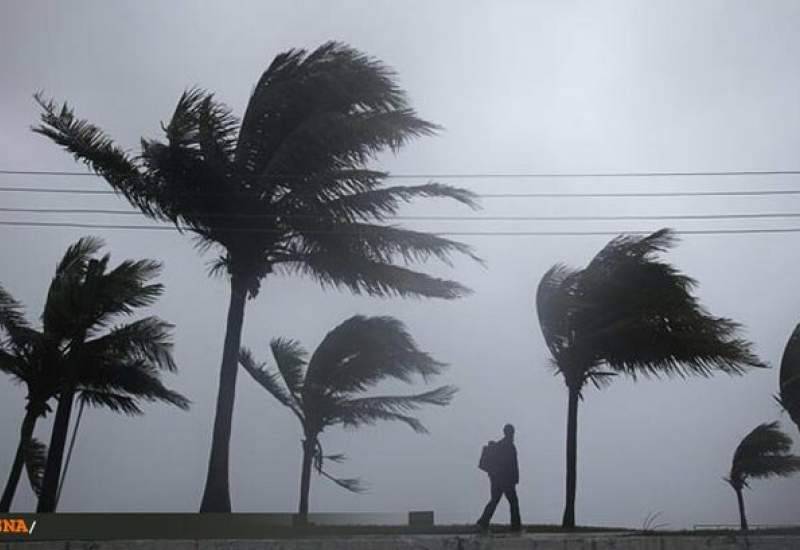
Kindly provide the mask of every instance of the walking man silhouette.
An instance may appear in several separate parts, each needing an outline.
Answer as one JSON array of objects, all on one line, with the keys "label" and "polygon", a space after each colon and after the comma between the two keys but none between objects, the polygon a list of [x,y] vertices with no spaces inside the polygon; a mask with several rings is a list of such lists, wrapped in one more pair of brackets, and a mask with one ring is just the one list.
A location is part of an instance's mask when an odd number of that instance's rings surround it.
[{"label": "walking man silhouette", "polygon": [[516,486],[519,481],[517,454],[514,442],[514,427],[510,424],[506,424],[503,429],[504,437],[499,441],[489,443],[484,449],[479,467],[488,473],[491,485],[491,497],[481,517],[476,524],[483,530],[488,530],[489,524],[501,497],[505,495],[510,505],[511,525],[512,531],[521,531],[521,523]]}]

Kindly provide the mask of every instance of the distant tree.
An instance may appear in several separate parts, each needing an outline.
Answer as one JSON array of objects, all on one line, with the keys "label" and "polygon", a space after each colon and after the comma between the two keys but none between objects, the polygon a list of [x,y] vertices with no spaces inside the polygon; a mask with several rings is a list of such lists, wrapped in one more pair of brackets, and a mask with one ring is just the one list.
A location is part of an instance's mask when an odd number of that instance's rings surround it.
[{"label": "distant tree", "polygon": [[610,383],[614,375],[625,374],[635,379],[639,376],[710,376],[716,371],[741,375],[747,367],[766,367],[751,351],[751,344],[737,336],[739,325],[728,319],[711,316],[692,294],[696,282],[656,256],[674,246],[675,239],[671,230],[663,229],[645,237],[619,236],[607,244],[584,269],[577,270],[558,264],[544,275],[537,289],[536,306],[544,338],[553,358],[553,366],[564,378],[568,391],[566,477],[566,503],[562,523],[565,528],[575,527],[575,503],[577,468],[577,437],[578,403],[582,399],[584,386],[589,383],[601,388]]},{"label": "distant tree", "polygon": [[[160,380],[160,370],[176,370],[171,354],[170,325],[155,317],[146,317],[130,322],[120,322],[140,308],[152,305],[162,292],[162,285],[148,282],[160,272],[160,264],[149,260],[123,262],[113,269],[108,268],[110,256],[95,257],[102,245],[101,240],[86,238],[69,247],[57,268],[49,289],[42,317],[41,337],[27,348],[24,338],[21,345],[12,336],[3,356],[2,368],[29,386],[29,411],[36,415],[52,396],[58,401],[39,497],[37,512],[52,512],[56,509],[60,474],[72,407],[76,398],[87,404],[129,414],[141,414],[140,401],[161,401],[187,409],[189,403],[183,396],[166,388]],[[20,445],[30,437],[32,427],[24,426]],[[21,313],[16,305],[18,327],[23,325]]]},{"label": "distant tree", "polygon": [[210,459],[201,512],[230,512],[228,461],[239,351],[246,299],[256,297],[263,279],[274,272],[309,275],[327,287],[345,287],[354,292],[380,296],[458,298],[468,291],[462,285],[411,270],[407,265],[435,258],[446,261],[455,253],[475,258],[468,246],[441,237],[384,224],[403,204],[417,198],[445,198],[476,207],[475,195],[466,190],[436,183],[411,186],[384,186],[388,173],[367,168],[381,151],[397,151],[414,138],[434,134],[438,127],[417,117],[397,83],[395,73],[378,61],[346,45],[330,42],[312,51],[290,50],[277,56],[257,82],[241,122],[209,93],[195,88],[182,95],[170,122],[164,126],[166,141],[143,140],[140,155],[131,158],[97,127],[75,117],[72,110],[38,98],[43,110],[42,125],[36,128],[94,170],[144,214],[193,232],[203,248],[217,247],[222,253],[215,268],[229,273],[231,290]]},{"label": "distant tree", "polygon": [[797,325],[794,330],[786,346],[781,362],[779,380],[779,395],[778,400],[784,408],[789,414],[793,422],[800,428],[800,325]]},{"label": "distant tree", "polygon": [[426,380],[440,373],[445,366],[419,350],[401,322],[390,317],[373,317],[353,316],[328,333],[307,363],[307,354],[296,340],[272,339],[271,346],[277,372],[255,362],[249,349],[242,349],[239,362],[254,379],[282,404],[291,410],[301,423],[304,435],[299,507],[300,518],[307,518],[312,464],[318,472],[349,491],[360,492],[362,487],[358,479],[338,479],[327,473],[323,466],[326,459],[336,462],[343,460],[343,455],[324,455],[319,437],[326,428],[337,425],[353,428],[382,421],[401,421],[417,432],[425,433],[426,429],[420,421],[410,414],[423,405],[447,406],[456,390],[453,386],[442,386],[428,392],[410,395],[360,396],[384,379],[393,378],[410,384],[413,375],[420,375]]},{"label": "distant tree", "polygon": [[734,490],[737,496],[740,518],[741,530],[748,530],[742,491],[744,487],[749,487],[748,478],[761,479],[773,477],[787,477],[800,470],[800,457],[790,454],[792,439],[780,430],[778,421],[759,425],[742,440],[735,451],[729,476],[726,480]]}]

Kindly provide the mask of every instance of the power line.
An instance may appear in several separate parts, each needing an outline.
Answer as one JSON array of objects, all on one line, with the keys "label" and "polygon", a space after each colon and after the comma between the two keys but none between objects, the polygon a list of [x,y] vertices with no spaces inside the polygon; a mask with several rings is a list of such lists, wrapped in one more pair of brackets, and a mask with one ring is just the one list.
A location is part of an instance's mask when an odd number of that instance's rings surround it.
[{"label": "power line", "polygon": [[[402,173],[388,174],[382,179],[415,179],[419,178],[446,179],[503,179],[514,178],[525,179],[548,178],[632,178],[655,177],[711,177],[800,175],[800,170],[745,170],[741,171],[691,171],[593,172],[551,172],[493,173]],[[34,170],[0,170],[0,174],[5,175],[71,176],[86,177],[103,177],[98,174],[91,172]],[[262,178],[284,179],[291,178],[307,178],[308,174],[276,174],[253,177]]]},{"label": "power line", "polygon": [[[618,198],[641,197],[687,197],[710,196],[757,196],[800,195],[800,189],[783,190],[731,191],[719,191],[657,192],[652,193],[632,192],[592,193],[551,193],[547,192],[537,193],[498,193],[476,194],[477,198]],[[2,187],[1,187],[0,192],[42,193],[61,194],[94,195],[120,195],[116,191],[104,190],[57,188]],[[192,192],[199,195],[212,196],[223,196],[228,194],[223,192]]]},{"label": "power line", "polygon": [[[437,232],[436,235],[445,236],[588,236],[615,236],[622,233],[629,234],[649,234],[653,231],[634,230],[636,231],[534,231],[500,232],[471,231],[463,232]],[[102,229],[119,230],[145,230],[178,231],[177,227],[165,225],[124,225],[53,222],[0,221],[0,226],[60,228]],[[800,227],[794,228],[738,229],[703,230],[678,230],[674,233],[686,235],[715,235],[738,234],[763,234],[796,233],[800,232]],[[245,228],[222,228],[220,230],[246,232],[273,232],[268,230]],[[308,233],[333,234],[348,233],[345,231],[312,231]],[[188,228],[180,228],[184,231],[192,231]]]},{"label": "power line", "polygon": [[[705,220],[728,219],[765,219],[800,218],[800,212],[790,212],[784,213],[774,212],[772,213],[712,214],[641,215],[591,215],[497,216],[408,216],[401,215],[387,216],[383,219],[423,221],[627,221],[668,220]],[[143,216],[142,212],[135,210],[94,209],[52,208],[30,208],[0,207],[0,212],[14,213],[120,215]],[[278,215],[262,214],[221,214],[211,213],[206,215],[210,217],[249,219],[279,218],[298,219],[316,219],[320,217],[311,214]]]}]

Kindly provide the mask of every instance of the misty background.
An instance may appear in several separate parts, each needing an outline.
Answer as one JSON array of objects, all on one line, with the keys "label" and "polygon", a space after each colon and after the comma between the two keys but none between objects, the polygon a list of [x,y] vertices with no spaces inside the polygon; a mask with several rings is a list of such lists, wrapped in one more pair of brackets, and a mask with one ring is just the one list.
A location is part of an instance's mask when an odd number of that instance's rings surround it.
[{"label": "misty background", "polygon": [[[311,49],[330,39],[346,42],[393,67],[420,116],[445,127],[439,136],[419,140],[375,165],[398,174],[751,170],[797,170],[800,144],[800,78],[795,55],[800,47],[800,4],[792,1],[530,2],[385,1],[293,2],[32,1],[0,4],[0,169],[82,171],[66,153],[28,129],[38,120],[34,91],[71,102],[77,114],[101,126],[123,146],[134,149],[140,136],[157,137],[183,89],[196,84],[213,91],[241,117],[252,86],[276,54],[294,46]],[[475,521],[488,497],[488,479],[476,466],[482,444],[500,437],[504,422],[516,425],[520,470],[519,501],[525,523],[558,523],[563,509],[567,388],[552,372],[532,301],[541,274],[558,261],[581,267],[609,240],[611,236],[460,236],[487,261],[487,268],[460,259],[452,268],[430,262],[425,271],[459,280],[475,293],[459,301],[376,299],[323,289],[309,279],[269,277],[247,311],[242,342],[261,360],[269,359],[269,338],[292,337],[312,351],[328,331],[352,314],[391,315],[405,322],[421,347],[451,367],[436,383],[452,383],[461,388],[452,405],[420,412],[431,434],[422,437],[399,423],[352,431],[327,430],[320,439],[327,452],[344,452],[350,460],[330,470],[345,477],[362,476],[371,486],[367,495],[352,495],[318,476],[312,479],[311,512],[398,512],[432,508],[438,523]],[[178,373],[165,381],[194,401],[191,411],[148,405],[144,417],[130,418],[87,408],[59,505],[62,512],[189,512],[198,510],[207,464],[229,288],[225,280],[206,277],[208,259],[194,251],[190,237],[168,232],[0,227],[0,283],[27,306],[29,319],[38,318],[54,267],[67,246],[85,234],[103,236],[114,263],[130,257],[163,260],[165,295],[151,311],[174,324]],[[777,419],[795,440],[800,434],[771,397],[777,392],[778,368],[736,377],[632,382],[619,376],[608,390],[587,389],[580,411],[577,516],[580,524],[640,527],[648,513],[659,512],[672,529],[700,523],[736,523],[736,496],[724,481],[735,446],[756,424]],[[800,316],[800,264],[794,257],[798,234],[686,235],[668,258],[700,283],[697,294],[712,313],[740,321],[763,359],[777,367],[785,344]],[[302,434],[292,414],[242,372],[238,382],[230,465],[233,509],[239,512],[291,512],[297,507]],[[759,197],[484,199],[482,216],[753,213],[800,211],[800,197]],[[791,188],[797,176],[553,180],[497,179],[440,180],[482,193],[675,191]],[[436,231],[651,231],[667,225],[679,230],[794,227],[792,220],[544,222],[459,220],[405,223],[407,227]],[[746,497],[751,523],[795,523],[800,509],[800,478],[755,483]],[[16,446],[25,393],[6,379],[0,383],[0,474],[6,476]],[[2,193],[4,207],[129,208],[116,197]],[[101,178],[5,176],[0,185],[109,189]],[[2,215],[2,219],[149,225],[145,217]],[[474,215],[466,208],[430,201],[406,207],[402,214]],[[30,511],[36,504],[25,478],[13,509]],[[46,441],[52,415],[36,431]],[[502,502],[495,522],[507,521],[507,505]]]}]

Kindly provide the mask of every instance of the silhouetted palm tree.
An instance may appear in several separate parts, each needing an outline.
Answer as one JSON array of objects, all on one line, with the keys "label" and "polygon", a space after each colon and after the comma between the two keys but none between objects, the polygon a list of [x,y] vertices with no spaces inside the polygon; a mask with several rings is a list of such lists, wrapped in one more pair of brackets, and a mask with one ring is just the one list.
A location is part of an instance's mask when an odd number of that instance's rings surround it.
[{"label": "silhouetted palm tree", "polygon": [[792,439],[780,430],[778,422],[761,424],[747,435],[738,446],[734,454],[730,474],[726,480],[733,488],[737,496],[740,518],[741,530],[748,530],[742,491],[744,487],[749,487],[748,478],[760,479],[778,476],[787,477],[800,470],[800,457],[790,454]]},{"label": "silhouetted palm tree", "polygon": [[27,374],[43,372],[43,385],[58,401],[37,509],[39,513],[55,511],[63,454],[74,400],[128,414],[140,414],[139,401],[163,401],[185,409],[189,402],[181,395],[166,388],[160,380],[160,369],[176,370],[171,354],[170,325],[153,316],[130,322],[121,322],[138,309],[153,304],[162,292],[162,285],[148,282],[160,272],[160,264],[148,260],[123,262],[113,269],[108,269],[110,256],[94,257],[103,244],[97,239],[85,238],[70,246],[57,268],[49,289],[42,317],[42,346],[30,357],[20,354],[7,370],[25,382]]},{"label": "silhouetted palm tree", "polygon": [[439,128],[417,117],[390,68],[343,44],[328,43],[313,51],[291,50],[277,56],[256,84],[241,123],[208,92],[194,88],[182,95],[170,122],[164,127],[166,142],[143,140],[141,154],[132,159],[97,127],[75,117],[71,109],[38,99],[44,110],[42,125],[34,130],[51,138],[100,175],[146,215],[171,222],[196,234],[202,247],[216,247],[223,252],[215,268],[226,270],[232,281],[210,460],[201,511],[217,512],[230,511],[228,460],[238,358],[246,298],[256,296],[263,278],[276,271],[310,275],[325,286],[346,287],[354,292],[380,296],[419,296],[453,299],[468,291],[456,282],[434,278],[397,264],[421,262],[433,257],[446,261],[454,252],[473,256],[468,246],[433,235],[382,224],[404,203],[418,197],[442,197],[475,207],[475,195],[465,190],[435,183],[413,186],[383,186],[387,173],[366,167],[382,150],[396,151],[413,138],[432,134]]},{"label": "silhouetted palm tree", "polygon": [[644,237],[620,236],[608,243],[584,269],[576,270],[557,264],[544,275],[538,287],[536,301],[538,315],[544,338],[553,358],[553,366],[564,378],[568,391],[566,474],[566,502],[562,526],[570,528],[575,526],[575,509],[578,405],[584,386],[590,382],[599,388],[609,383],[615,374],[654,376],[709,376],[716,371],[741,375],[745,368],[766,366],[751,352],[751,344],[737,336],[739,325],[731,320],[711,316],[691,293],[696,282],[669,264],[658,259],[656,254],[672,248],[675,238],[670,230],[664,229]]},{"label": "silhouetted palm tree", "polygon": [[324,459],[340,462],[344,455],[324,455],[319,440],[320,434],[328,427],[335,425],[354,427],[386,420],[401,421],[417,432],[425,433],[426,429],[419,420],[409,414],[424,405],[447,406],[456,390],[453,386],[443,386],[427,392],[413,395],[359,396],[384,379],[394,378],[410,384],[413,375],[421,375],[425,380],[440,373],[445,365],[436,361],[428,354],[419,350],[401,322],[391,317],[373,317],[353,316],[327,334],[306,365],[307,354],[296,340],[272,339],[271,347],[277,371],[256,363],[248,349],[242,349],[239,362],[252,377],[282,404],[290,409],[300,421],[304,432],[299,509],[301,519],[308,515],[311,469],[314,464],[318,472],[348,490],[358,492],[363,490],[358,479],[338,479],[328,474],[323,468]]},{"label": "silhouetted palm tree", "polygon": [[779,378],[779,401],[784,408],[789,414],[793,422],[800,428],[800,325],[797,325],[786,345],[781,362]]},{"label": "silhouetted palm tree", "polygon": [[7,513],[10,509],[23,469],[27,464],[32,488],[38,494],[41,484],[41,478],[43,471],[43,457],[47,452],[40,443],[32,438],[37,420],[44,417],[50,410],[48,402],[57,392],[57,370],[50,368],[45,364],[46,346],[44,335],[31,327],[25,317],[22,305],[11,296],[4,288],[0,287],[0,371],[9,374],[17,381],[25,385],[27,390],[27,402],[20,430],[20,436],[15,455],[6,485],[0,500],[0,513]]}]

